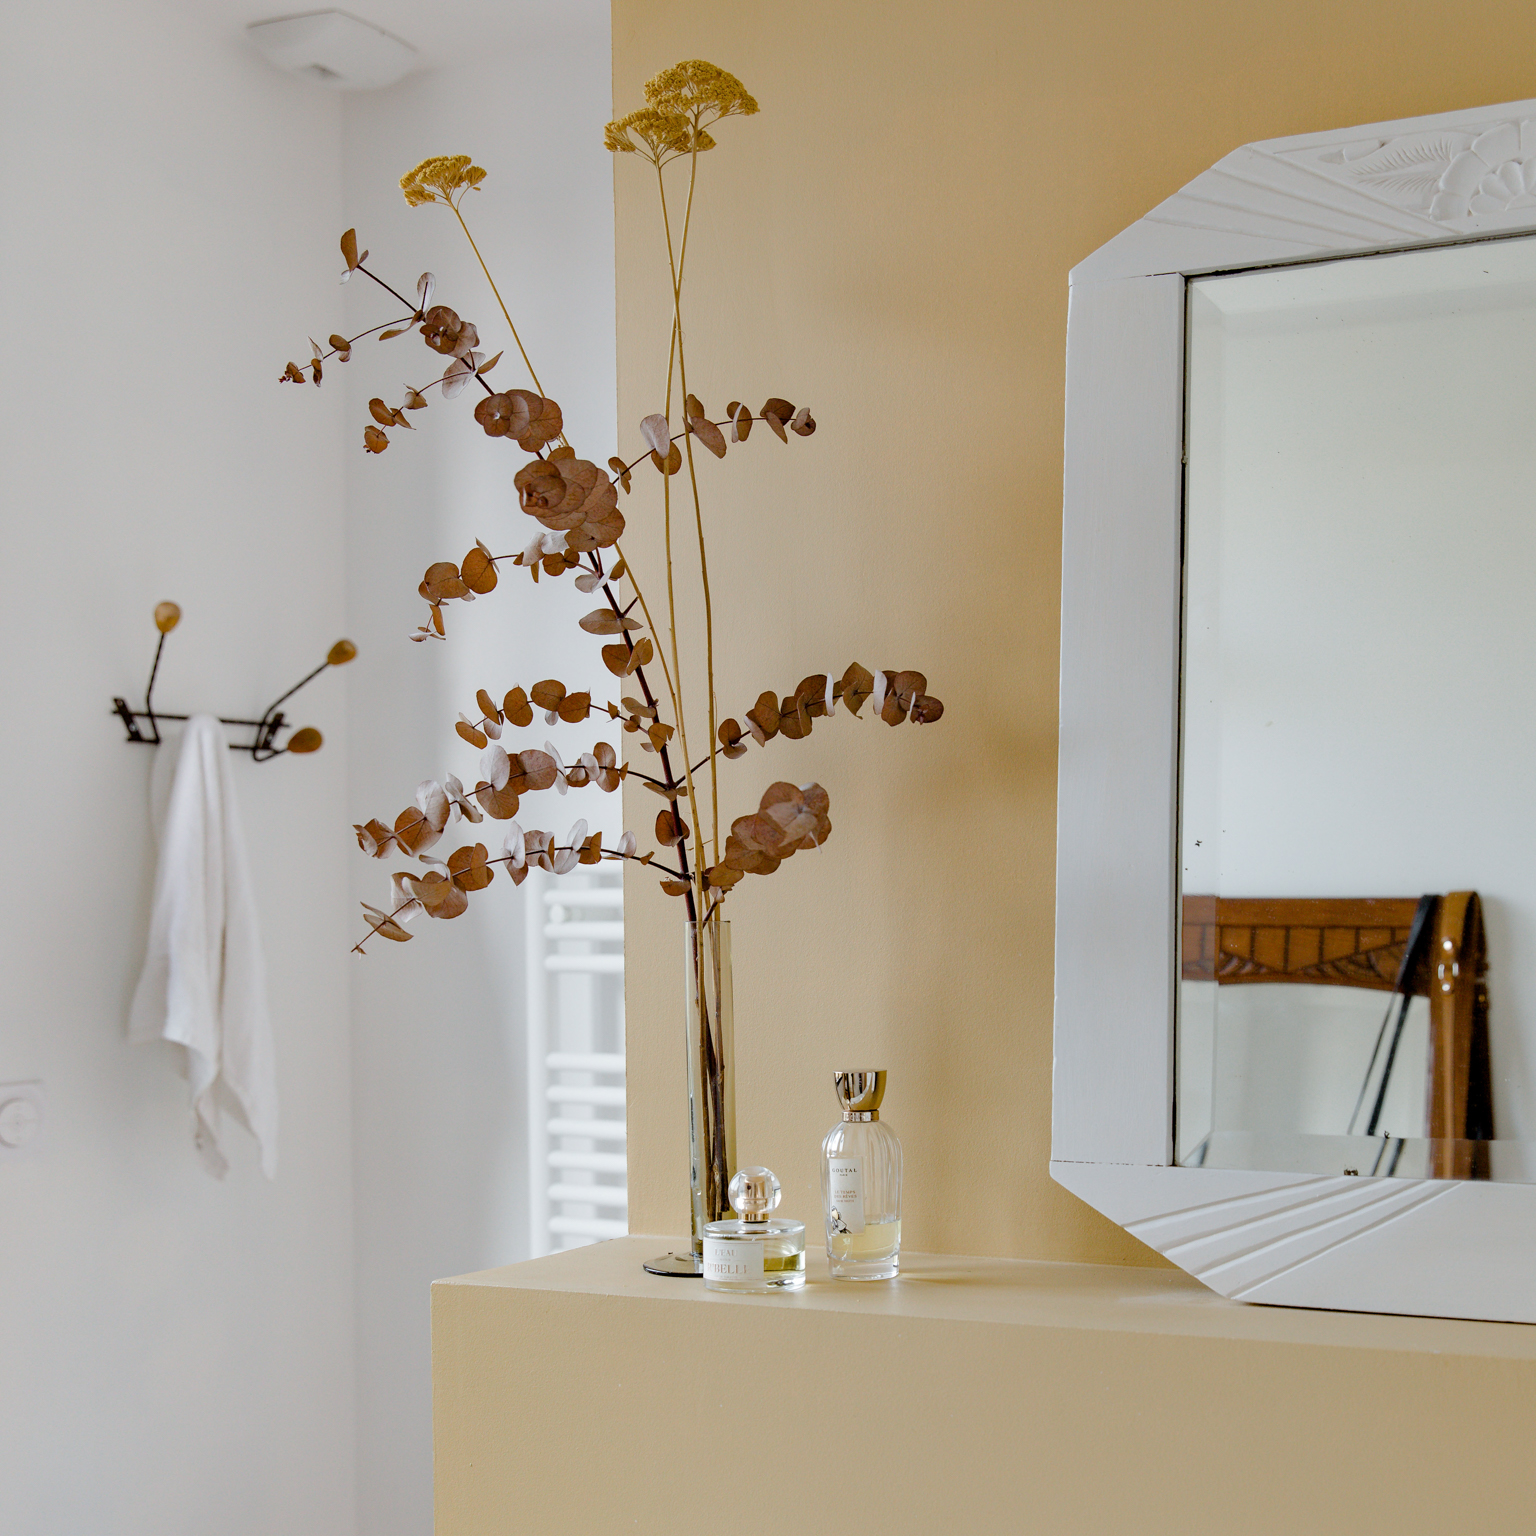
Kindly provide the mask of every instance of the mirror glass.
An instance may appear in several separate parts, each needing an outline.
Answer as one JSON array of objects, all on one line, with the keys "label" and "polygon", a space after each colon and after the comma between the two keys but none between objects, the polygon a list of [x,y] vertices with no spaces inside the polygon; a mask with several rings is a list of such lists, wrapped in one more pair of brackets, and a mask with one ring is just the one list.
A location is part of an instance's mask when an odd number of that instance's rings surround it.
[{"label": "mirror glass", "polygon": [[1536,1181],[1536,388],[1536,238],[1523,237],[1213,276],[1189,282],[1185,579],[1180,815],[1182,925],[1177,1040],[1176,1159],[1187,1166]]}]

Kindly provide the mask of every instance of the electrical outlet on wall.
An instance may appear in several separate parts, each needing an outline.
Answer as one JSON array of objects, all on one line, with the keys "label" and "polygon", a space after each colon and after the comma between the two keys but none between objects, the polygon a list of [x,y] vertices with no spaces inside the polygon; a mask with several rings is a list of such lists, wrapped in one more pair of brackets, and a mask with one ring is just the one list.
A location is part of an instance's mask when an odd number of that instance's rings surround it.
[{"label": "electrical outlet on wall", "polygon": [[35,1150],[42,1134],[44,1107],[44,1093],[42,1081],[0,1083],[0,1160],[23,1156]]}]

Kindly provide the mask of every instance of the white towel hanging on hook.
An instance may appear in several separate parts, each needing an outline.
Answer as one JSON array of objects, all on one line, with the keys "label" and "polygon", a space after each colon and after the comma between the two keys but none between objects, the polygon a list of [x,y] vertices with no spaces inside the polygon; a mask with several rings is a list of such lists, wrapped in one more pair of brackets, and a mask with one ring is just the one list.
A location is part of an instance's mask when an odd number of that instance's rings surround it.
[{"label": "white towel hanging on hook", "polygon": [[[162,1038],[184,1046],[194,1115],[194,1142],[207,1171],[219,1178],[229,1165],[219,1145],[220,1099],[226,1093],[259,1144],[263,1172],[275,1176],[278,1114],[272,1034],[267,1008],[263,957],[229,760],[231,755],[218,719],[205,713],[190,718],[176,753],[174,778],[163,818],[156,817],[159,852],[148,951],[132,1004],[128,1036],[135,1043]],[[156,780],[163,782],[162,763],[156,762]],[[162,759],[174,749],[167,741]]]}]

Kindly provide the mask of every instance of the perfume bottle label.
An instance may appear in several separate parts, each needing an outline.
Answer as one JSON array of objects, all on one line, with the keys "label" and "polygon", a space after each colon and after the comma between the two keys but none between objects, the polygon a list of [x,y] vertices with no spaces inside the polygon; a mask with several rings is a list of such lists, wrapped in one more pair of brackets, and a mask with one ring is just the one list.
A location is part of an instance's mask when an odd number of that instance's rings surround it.
[{"label": "perfume bottle label", "polygon": [[706,1236],[703,1241],[703,1274],[705,1279],[715,1281],[740,1281],[761,1280],[764,1275],[763,1243],[756,1241],[734,1241]]},{"label": "perfume bottle label", "polygon": [[829,1162],[829,1210],[827,1214],[829,1230],[836,1234],[863,1232],[865,1225],[861,1160],[857,1158],[831,1158]]}]

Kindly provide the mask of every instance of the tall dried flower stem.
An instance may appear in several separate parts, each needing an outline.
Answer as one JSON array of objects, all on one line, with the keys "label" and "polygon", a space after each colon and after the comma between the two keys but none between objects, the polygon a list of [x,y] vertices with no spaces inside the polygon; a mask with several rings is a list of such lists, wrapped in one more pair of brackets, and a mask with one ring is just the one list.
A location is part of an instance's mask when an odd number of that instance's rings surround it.
[{"label": "tall dried flower stem", "polygon": [[[706,625],[706,663],[709,713],[709,742],[714,745],[718,728],[718,714],[713,657],[712,604],[706,546],[691,430],[685,430],[684,443],[694,507]],[[673,327],[680,383],[686,400],[688,396],[685,354],[680,302],[696,182],[698,114],[695,114],[694,146],[690,158],[689,186],[682,234],[676,263],[672,273],[674,309]],[[720,858],[717,761],[713,753],[710,758],[713,862],[718,863]]]},{"label": "tall dried flower stem", "polygon": [[[712,995],[717,1012],[720,1006],[721,956],[719,942],[707,946],[713,962],[713,994],[704,987],[705,932],[715,909],[708,906],[702,878],[704,831],[695,805],[699,906],[693,961],[698,970],[698,992],[701,1014],[705,1090],[710,1099],[708,1171],[715,1186],[715,1200],[706,1203],[724,1205],[723,1185],[730,1175],[724,1137],[725,1113],[723,1072],[706,997]],[[717,725],[711,593],[691,429],[686,420],[683,439],[694,506],[706,624],[706,663],[710,745],[714,744]],[[669,222],[667,232],[673,292],[672,344],[675,348],[680,386],[684,395],[686,418],[688,392],[680,299],[697,168],[697,114],[682,238],[674,263]],[[719,863],[718,786],[715,756],[710,754],[713,863]],[[670,421],[672,350],[669,345],[667,414]],[[685,739],[683,747],[691,797],[692,793],[692,766]],[[665,193],[658,164],[658,185],[666,221]]]},{"label": "tall dried flower stem", "polygon": [[[703,843],[703,826],[699,811],[691,765],[692,755],[689,750],[683,699],[683,685],[678,648],[674,566],[672,551],[670,489],[672,474],[663,473],[664,542],[667,578],[669,641],[672,650],[677,728],[682,748],[686,788],[695,836]],[[680,336],[677,303],[677,268],[664,183],[657,166],[658,190],[674,290],[674,321],[669,348],[664,416],[670,421],[675,356]],[[706,860],[697,857],[694,879],[699,907],[704,903],[703,868]]]},{"label": "tall dried flower stem", "polygon": [[[490,286],[535,387],[542,397],[544,389],[523,346],[519,334],[496,284],[456,203],[448,202],[465,235]],[[560,441],[566,441],[562,432]]]},{"label": "tall dried flower stem", "polygon": [[[705,928],[701,922],[707,898],[702,874],[706,861],[702,851],[704,829],[699,813],[682,707],[670,522],[670,474],[663,473],[663,482],[670,639],[678,678],[678,723],[689,802],[697,844],[691,904],[697,899],[691,956],[700,1018],[700,1039],[703,1052],[702,1077],[710,1108],[705,1118],[711,1132],[704,1173],[706,1186],[717,1186],[706,1205],[723,1209],[723,1191],[717,1187],[727,1174],[724,1140],[724,1087],[722,1069],[709,1012],[705,970]],[[665,415],[670,423],[674,358],[681,353],[680,266],[674,251],[664,182],[658,162],[657,177],[673,290],[673,323],[668,355]],[[714,689],[712,643],[712,615],[709,609],[701,520],[699,524],[701,568],[704,572],[708,647],[706,657],[712,742],[714,729]],[[684,439],[697,516],[698,496],[690,433],[685,424]],[[718,1007],[720,981],[717,974],[714,996]],[[715,843],[718,858],[718,823],[716,810]],[[693,181],[690,177],[689,212],[691,208]],[[686,376],[682,380],[686,403]],[[718,948],[710,945],[718,960]],[[712,788],[715,783],[712,760]]]}]

